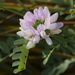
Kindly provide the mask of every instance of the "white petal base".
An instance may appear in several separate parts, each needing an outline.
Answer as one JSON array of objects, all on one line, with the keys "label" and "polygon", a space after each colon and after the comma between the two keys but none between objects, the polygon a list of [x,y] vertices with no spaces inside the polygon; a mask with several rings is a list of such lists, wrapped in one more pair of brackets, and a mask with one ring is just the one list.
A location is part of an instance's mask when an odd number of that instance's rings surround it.
[{"label": "white petal base", "polygon": [[62,32],[62,30],[60,29],[55,30],[51,31],[51,34],[58,34]]},{"label": "white petal base", "polygon": [[26,30],[24,31],[25,37],[30,37],[32,34],[30,30]]},{"label": "white petal base", "polygon": [[22,31],[18,31],[16,34],[21,37],[24,37],[24,33]]},{"label": "white petal base", "polygon": [[29,41],[26,47],[26,49],[29,49],[34,47],[35,45],[35,43],[31,41]]},{"label": "white petal base", "polygon": [[52,23],[51,25],[50,23],[50,28],[48,29],[52,30],[56,29],[58,25],[56,24],[58,23]]},{"label": "white petal base", "polygon": [[45,31],[41,31],[40,33],[41,37],[44,37],[46,35]]},{"label": "white petal base", "polygon": [[40,37],[41,36],[35,36],[33,40],[33,42],[38,43],[39,43]]},{"label": "white petal base", "polygon": [[51,16],[51,21],[50,22],[52,23],[57,21],[58,17],[58,13],[56,13]]},{"label": "white petal base", "polygon": [[52,45],[53,44],[51,39],[50,38],[46,38],[48,39],[45,39],[47,44],[50,45]]}]

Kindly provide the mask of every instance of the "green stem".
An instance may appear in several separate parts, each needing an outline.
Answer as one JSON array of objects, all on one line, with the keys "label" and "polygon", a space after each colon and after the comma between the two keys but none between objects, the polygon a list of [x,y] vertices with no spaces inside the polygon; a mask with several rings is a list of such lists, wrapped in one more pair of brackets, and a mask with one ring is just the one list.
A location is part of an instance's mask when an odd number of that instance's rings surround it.
[{"label": "green stem", "polygon": [[9,54],[0,60],[0,62],[1,62],[7,58],[12,56],[16,53],[13,53]]},{"label": "green stem", "polygon": [[7,8],[0,6],[2,8],[9,12],[16,14],[23,17],[23,14],[22,14],[18,12]]},{"label": "green stem", "polygon": [[48,61],[53,51],[54,51],[57,46],[55,46],[50,52],[46,58],[44,59],[43,64],[45,65]]},{"label": "green stem", "polygon": [[28,11],[30,10],[26,7],[24,5],[20,0],[15,0],[27,11]]}]

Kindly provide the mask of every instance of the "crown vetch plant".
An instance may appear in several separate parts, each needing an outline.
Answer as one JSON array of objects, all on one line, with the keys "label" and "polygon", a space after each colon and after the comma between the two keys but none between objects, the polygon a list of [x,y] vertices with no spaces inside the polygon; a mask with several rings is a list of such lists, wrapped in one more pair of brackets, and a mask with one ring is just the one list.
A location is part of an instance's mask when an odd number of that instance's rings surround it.
[{"label": "crown vetch plant", "polygon": [[22,31],[18,31],[17,34],[18,35],[21,37],[23,37],[28,40],[29,40],[28,44],[27,44],[26,48],[29,49],[35,46],[36,43],[39,43],[40,39],[41,38],[45,39],[48,45],[52,45],[53,43],[50,37],[49,38],[50,34],[58,34],[63,30],[59,29],[63,26],[63,23],[59,22],[60,23],[54,23],[57,21],[58,17],[58,13],[56,13],[51,16],[50,15],[49,9],[45,6],[44,9],[41,7],[40,6],[38,10],[37,8],[33,10],[33,12],[32,14],[29,10],[24,16],[23,19],[19,19],[20,21],[20,26],[22,27],[18,28]]}]

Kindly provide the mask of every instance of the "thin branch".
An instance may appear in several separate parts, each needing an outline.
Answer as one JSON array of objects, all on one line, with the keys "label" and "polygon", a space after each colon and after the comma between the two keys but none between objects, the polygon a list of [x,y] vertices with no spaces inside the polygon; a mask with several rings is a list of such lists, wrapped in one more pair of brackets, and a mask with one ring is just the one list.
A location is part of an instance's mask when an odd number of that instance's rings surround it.
[{"label": "thin branch", "polygon": [[[75,58],[75,56],[66,54],[61,53],[57,52],[53,52],[52,54],[59,55],[63,57],[74,58]],[[33,48],[31,49],[30,50],[42,52],[44,50],[36,48]]]},{"label": "thin branch", "polygon": [[9,19],[15,16],[17,14],[13,14],[8,16],[4,19],[0,20],[0,24],[4,22],[4,21]]},{"label": "thin branch", "polygon": [[18,31],[20,29],[11,29],[13,30],[9,30],[2,33],[0,33],[0,35],[9,34],[7,33]]},{"label": "thin branch", "polygon": [[1,36],[0,34],[1,38],[3,36],[10,36],[15,37],[17,35],[15,34],[2,34]]}]

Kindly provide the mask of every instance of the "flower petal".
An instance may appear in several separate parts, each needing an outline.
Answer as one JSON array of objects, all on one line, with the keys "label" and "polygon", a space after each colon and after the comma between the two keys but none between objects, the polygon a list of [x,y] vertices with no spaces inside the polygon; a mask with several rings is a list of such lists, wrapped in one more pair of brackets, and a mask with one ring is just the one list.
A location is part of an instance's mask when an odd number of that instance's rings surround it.
[{"label": "flower petal", "polygon": [[24,37],[24,33],[22,31],[18,31],[16,34],[21,37]]},{"label": "flower petal", "polygon": [[44,9],[44,13],[46,18],[49,17],[50,17],[50,13],[47,6],[45,6]]},{"label": "flower petal", "polygon": [[56,29],[58,30],[53,30],[52,29],[51,34],[58,34],[62,32],[62,30],[60,29]]},{"label": "flower petal", "polygon": [[44,37],[46,35],[45,31],[41,31],[40,33],[41,37]]},{"label": "flower petal", "polygon": [[45,39],[47,44],[50,45],[52,45],[53,44],[51,39],[49,38],[47,38]]},{"label": "flower petal", "polygon": [[45,26],[41,24],[39,24],[39,26],[37,28],[38,33],[39,33],[44,30],[45,30]]},{"label": "flower petal", "polygon": [[20,29],[24,30],[22,29],[27,30],[28,29],[27,25],[24,19],[18,19],[20,20],[20,24],[22,28]]},{"label": "flower petal", "polygon": [[58,24],[56,23],[52,23],[52,25],[51,23],[49,27],[51,27],[48,29],[53,30],[57,29]]},{"label": "flower petal", "polygon": [[50,22],[52,23],[57,21],[58,17],[58,13],[56,13],[52,15],[51,18]]},{"label": "flower petal", "polygon": [[57,29],[61,28],[64,24],[60,22],[61,23],[56,23],[58,24]]},{"label": "flower petal", "polygon": [[25,32],[24,30],[25,37],[30,37],[32,34],[30,30],[26,30]]},{"label": "flower petal", "polygon": [[27,25],[29,30],[30,30],[33,35],[36,35],[36,32],[34,28],[32,27],[34,26],[32,26],[28,24],[29,25]]},{"label": "flower petal", "polygon": [[34,11],[34,15],[37,20],[41,19],[38,14],[38,9],[34,9],[33,13]]},{"label": "flower petal", "polygon": [[39,43],[40,37],[41,36],[35,36],[33,40],[34,43]]},{"label": "flower petal", "polygon": [[50,17],[47,17],[45,20],[45,29],[49,29],[50,27]]},{"label": "flower petal", "polygon": [[36,20],[34,15],[30,12],[29,11],[25,14],[24,19],[28,24],[33,24],[31,23],[35,22],[35,20]]},{"label": "flower petal", "polygon": [[23,31],[25,30],[21,27],[18,28],[22,31]]},{"label": "flower petal", "polygon": [[29,41],[26,47],[26,49],[29,49],[34,47],[35,43],[31,41]]},{"label": "flower petal", "polygon": [[38,14],[40,18],[41,16],[41,19],[45,19],[45,15],[42,7],[39,7]]}]

